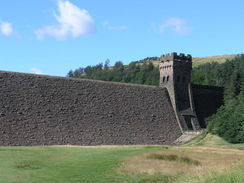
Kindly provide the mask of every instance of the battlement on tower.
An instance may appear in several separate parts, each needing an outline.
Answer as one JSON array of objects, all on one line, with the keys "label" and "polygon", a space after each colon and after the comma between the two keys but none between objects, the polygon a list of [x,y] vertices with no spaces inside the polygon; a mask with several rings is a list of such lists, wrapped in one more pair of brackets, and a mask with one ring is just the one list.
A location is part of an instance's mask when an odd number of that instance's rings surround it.
[{"label": "battlement on tower", "polygon": [[171,52],[173,53],[166,54],[161,56],[160,59],[161,62],[174,61],[188,62],[192,62],[192,56],[189,54],[186,55],[182,53],[178,54],[175,52]]}]

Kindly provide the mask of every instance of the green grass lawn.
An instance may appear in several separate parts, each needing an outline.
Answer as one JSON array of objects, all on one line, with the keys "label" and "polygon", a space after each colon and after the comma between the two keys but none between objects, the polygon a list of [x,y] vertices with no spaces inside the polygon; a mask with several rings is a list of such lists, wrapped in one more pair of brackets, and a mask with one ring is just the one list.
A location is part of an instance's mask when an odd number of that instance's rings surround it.
[{"label": "green grass lawn", "polygon": [[115,182],[116,178],[113,170],[124,157],[133,156],[146,152],[162,149],[162,147],[151,147],[147,146],[129,147],[110,147],[112,148],[104,147],[84,147],[54,146],[52,147],[0,147],[0,182],[3,183],[79,183],[92,183],[99,182],[103,183]]},{"label": "green grass lawn", "polygon": [[216,136],[209,134],[204,134],[197,137],[185,145],[181,146],[112,146],[90,147],[66,146],[50,146],[28,147],[0,147],[0,183],[240,183],[244,182],[244,144],[235,145],[231,144]]}]

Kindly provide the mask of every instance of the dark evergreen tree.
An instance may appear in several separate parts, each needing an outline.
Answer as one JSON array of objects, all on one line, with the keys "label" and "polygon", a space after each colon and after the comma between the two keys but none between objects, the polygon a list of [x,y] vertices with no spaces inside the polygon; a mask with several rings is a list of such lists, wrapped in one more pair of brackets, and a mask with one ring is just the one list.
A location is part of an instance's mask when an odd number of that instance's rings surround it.
[{"label": "dark evergreen tree", "polygon": [[74,75],[72,70],[71,70],[67,73],[67,77],[74,77]]}]

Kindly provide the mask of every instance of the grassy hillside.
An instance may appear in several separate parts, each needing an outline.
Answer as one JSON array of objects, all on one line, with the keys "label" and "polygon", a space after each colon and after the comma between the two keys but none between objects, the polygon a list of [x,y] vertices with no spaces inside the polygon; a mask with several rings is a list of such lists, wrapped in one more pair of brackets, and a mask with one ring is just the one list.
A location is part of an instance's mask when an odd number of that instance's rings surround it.
[{"label": "grassy hillside", "polygon": [[227,60],[235,59],[234,58],[238,55],[223,55],[221,56],[217,56],[201,57],[193,57],[193,67],[195,67],[206,63],[213,62],[223,63]]},{"label": "grassy hillside", "polygon": [[0,147],[0,183],[80,183],[153,183],[209,183],[227,183],[244,182],[244,144],[240,145],[232,145],[217,137],[212,135],[202,135],[183,146],[173,146],[169,147],[163,146],[132,146],[88,147],[60,146],[34,147]]},{"label": "grassy hillside", "polygon": [[[213,62],[223,63],[227,60],[230,60],[234,58],[239,55],[234,54],[236,55],[227,55],[215,56],[199,57],[193,57],[193,67],[196,67],[203,64]],[[159,64],[159,60],[154,58],[153,56],[150,60],[150,58],[148,59],[143,59],[144,62],[151,62],[155,65],[158,65]]]}]

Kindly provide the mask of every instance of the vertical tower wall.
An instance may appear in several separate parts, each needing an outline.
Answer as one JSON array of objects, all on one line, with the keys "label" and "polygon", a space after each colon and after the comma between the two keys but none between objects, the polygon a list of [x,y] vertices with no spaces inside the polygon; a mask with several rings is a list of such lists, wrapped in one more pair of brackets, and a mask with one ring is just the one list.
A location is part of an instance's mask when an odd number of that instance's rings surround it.
[{"label": "vertical tower wall", "polygon": [[167,88],[171,99],[172,104],[175,109],[176,106],[175,95],[175,91],[173,70],[173,61],[171,60],[165,60],[160,63],[160,86],[165,87]]},{"label": "vertical tower wall", "polygon": [[161,62],[159,66],[160,68],[160,87],[167,87],[171,100],[173,106],[176,114],[178,117],[182,130],[190,130],[194,129],[195,130],[200,128],[195,112],[194,105],[192,98],[191,85],[192,56],[188,55],[181,54],[177,55],[174,51],[174,53],[163,55],[159,58]]}]

